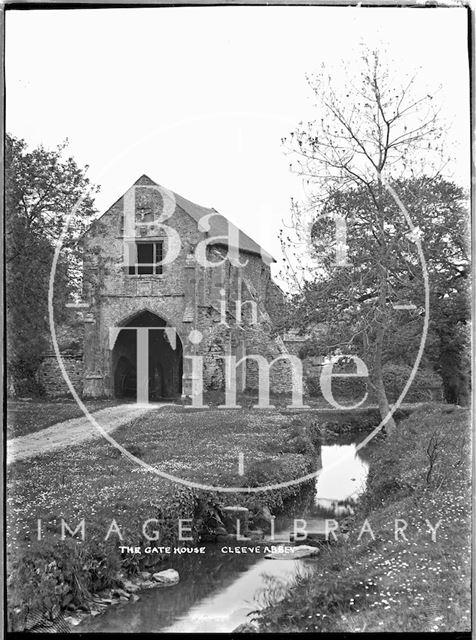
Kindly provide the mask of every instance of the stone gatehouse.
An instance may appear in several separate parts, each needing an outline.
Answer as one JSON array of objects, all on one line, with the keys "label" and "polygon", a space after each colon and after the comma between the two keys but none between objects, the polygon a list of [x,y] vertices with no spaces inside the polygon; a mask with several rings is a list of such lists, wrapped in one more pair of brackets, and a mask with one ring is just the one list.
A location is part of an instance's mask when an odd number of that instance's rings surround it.
[{"label": "stone gatehouse", "polygon": [[[286,345],[274,332],[274,321],[282,310],[283,294],[271,278],[270,265],[274,260],[255,242],[215,210],[205,208],[163,188],[144,175],[88,229],[81,239],[83,258],[83,295],[81,310],[84,326],[82,393],[84,397],[137,397],[138,379],[150,400],[192,395],[203,381],[203,389],[224,389],[224,355],[234,355],[237,361],[247,355],[262,355],[269,361],[287,353]],[[248,357],[236,370],[237,392],[258,387],[258,371],[257,362]],[[279,393],[290,389],[290,364],[284,357],[272,366],[270,390]],[[145,356],[146,365],[141,365],[138,351]],[[198,374],[197,361],[203,370]]]}]

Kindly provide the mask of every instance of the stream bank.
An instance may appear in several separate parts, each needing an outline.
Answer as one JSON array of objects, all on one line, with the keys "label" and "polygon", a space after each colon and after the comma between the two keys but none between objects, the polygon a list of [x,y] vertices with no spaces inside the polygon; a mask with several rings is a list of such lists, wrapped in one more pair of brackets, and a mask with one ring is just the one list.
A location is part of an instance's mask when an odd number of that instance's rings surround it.
[{"label": "stream bank", "polygon": [[370,470],[366,491],[353,515],[347,517],[331,553],[321,553],[316,571],[300,580],[277,602],[271,601],[253,620],[261,632],[345,633],[350,632],[469,632],[471,625],[470,611],[471,487],[471,432],[470,413],[467,409],[450,405],[429,403],[419,408],[407,419],[400,422],[396,431],[377,442],[369,451]]},{"label": "stream bank", "polygon": [[[8,470],[9,498],[7,508],[8,543],[7,556],[9,596],[8,603],[8,628],[13,631],[52,631],[64,629],[64,616],[101,611],[128,597],[116,589],[126,591],[123,583],[137,577],[141,571],[159,572],[168,554],[121,554],[120,546],[124,544],[143,549],[152,543],[143,536],[143,524],[151,519],[159,523],[160,546],[178,545],[178,520],[192,521],[189,542],[179,544],[195,546],[204,538],[223,536],[223,507],[237,505],[249,508],[251,528],[257,529],[268,521],[270,513],[278,514],[289,500],[298,500],[303,485],[291,485],[280,490],[247,494],[222,494],[179,486],[133,465],[106,442],[97,440],[40,456],[28,462],[17,461]],[[148,463],[185,478],[216,485],[256,486],[300,477],[316,468],[316,451],[302,420],[276,410],[226,412],[212,409],[206,412],[187,412],[178,407],[150,413],[130,425],[119,428],[115,434],[116,440],[132,453]],[[239,450],[245,453],[246,472],[240,477],[237,462]],[[63,521],[71,529],[63,533]],[[81,529],[81,517],[85,523],[85,531]]]},{"label": "stream bank", "polygon": [[[89,617],[73,629],[79,632],[230,632],[247,623],[249,612],[266,606],[272,593],[274,598],[279,594],[283,595],[290,585],[307,573],[314,571],[319,558],[269,560],[264,557],[271,546],[318,545],[320,551],[325,532],[325,518],[340,518],[336,513],[339,505],[348,510],[364,487],[369,468],[365,459],[355,454],[356,444],[365,437],[366,431],[351,432],[347,428],[342,436],[334,432],[331,425],[327,425],[325,441],[323,438],[324,429],[314,430],[314,440],[319,431],[320,448],[315,454],[324,467],[316,483],[298,493],[293,499],[285,501],[284,507],[274,520],[275,536],[271,537],[269,521],[263,520],[263,513],[252,512],[254,527],[258,515],[263,529],[263,537],[254,537],[250,541],[228,540],[206,542],[206,554],[169,556],[160,568],[172,568],[180,574],[180,583],[165,589],[155,589],[139,592],[140,600],[129,604],[125,603],[94,618]],[[292,542],[294,525],[299,530],[305,518],[307,530],[314,533],[314,539]],[[339,466],[334,463],[339,450],[341,455],[350,459]]]},{"label": "stream bank", "polygon": [[[64,618],[92,614],[98,621],[100,612],[118,611],[117,606],[134,607],[133,601],[157,590],[156,586],[140,593],[126,590],[129,582],[134,584],[142,572],[155,573],[167,568],[171,558],[165,554],[121,554],[118,550],[120,542],[115,535],[104,543],[104,537],[112,518],[117,519],[126,544],[141,548],[150,543],[141,536],[141,523],[152,517],[161,521],[160,545],[176,546],[178,539],[177,522],[180,517],[193,520],[190,546],[196,546],[206,539],[206,545],[220,544],[220,536],[237,534],[223,527],[222,507],[235,505],[250,509],[250,529],[259,537],[259,531],[268,532],[271,515],[288,514],[294,508],[299,519],[313,499],[314,483],[291,485],[280,490],[246,494],[220,494],[183,488],[143,473],[121,457],[107,443],[95,442],[39,458],[29,465],[15,463],[9,471],[9,481],[15,489],[9,510],[9,628],[13,630],[49,631],[63,628]],[[343,438],[357,431],[363,434],[375,424],[371,411],[363,411],[351,423],[347,412],[331,412],[326,421],[319,418],[319,411],[236,411],[227,413],[226,422],[222,410],[192,413],[184,412],[178,408],[163,411],[158,422],[153,412],[128,428],[121,428],[116,435],[119,442],[135,455],[175,473],[201,473],[201,481],[243,482],[250,487],[300,477],[321,465],[321,445],[329,438]],[[71,526],[76,526],[81,513],[87,514],[89,538],[84,541],[72,536],[59,541],[58,526],[61,514]],[[319,509],[349,508],[337,498],[323,495]],[[243,478],[236,475],[237,451],[245,451],[246,466]],[[43,538],[38,542],[31,518],[42,518]],[[232,473],[224,462],[231,457]],[[178,585],[160,590],[161,596]]]}]

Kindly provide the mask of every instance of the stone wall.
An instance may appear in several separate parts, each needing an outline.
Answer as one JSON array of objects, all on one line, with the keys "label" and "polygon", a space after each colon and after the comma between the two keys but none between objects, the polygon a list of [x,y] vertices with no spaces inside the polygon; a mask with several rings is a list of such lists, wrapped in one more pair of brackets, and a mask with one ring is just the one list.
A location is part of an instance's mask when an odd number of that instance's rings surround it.
[{"label": "stone wall", "polygon": [[[44,357],[37,374],[39,383],[47,396],[56,397],[71,395],[70,391],[63,376],[56,357],[54,354],[49,354]],[[82,355],[62,355],[62,360],[67,373],[75,389],[80,396],[82,393],[84,369]]]}]

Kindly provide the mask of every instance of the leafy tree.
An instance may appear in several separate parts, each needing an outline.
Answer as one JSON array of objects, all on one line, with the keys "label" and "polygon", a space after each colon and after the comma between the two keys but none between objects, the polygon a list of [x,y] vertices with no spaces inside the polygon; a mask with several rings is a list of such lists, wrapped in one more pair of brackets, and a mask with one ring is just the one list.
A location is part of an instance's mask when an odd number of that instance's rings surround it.
[{"label": "leafy tree", "polygon": [[[420,230],[429,280],[430,302],[430,321],[422,364],[437,371],[442,376],[446,398],[451,402],[461,401],[467,391],[463,388],[469,381],[468,343],[469,303],[469,218],[463,189],[439,177],[432,179],[424,178],[397,181],[394,185],[400,199],[412,214],[413,222]],[[356,272],[335,269],[330,252],[327,277],[323,275],[305,283],[302,294],[296,297],[297,312],[292,317],[293,322],[298,321],[304,329],[326,321],[327,330],[319,340],[308,346],[308,353],[320,353],[345,348],[347,353],[368,354],[364,346],[370,347],[366,339],[365,317],[377,297],[377,288],[371,271],[374,242],[368,227],[360,215],[369,205],[365,189],[354,189],[344,192],[336,192],[327,202],[346,215],[348,230],[348,258],[361,275],[361,280],[355,285]],[[388,320],[382,355],[383,366],[391,363],[413,365],[419,346],[423,328],[424,288],[418,259],[403,229],[394,260],[388,263],[388,305],[413,303],[417,308],[412,311],[394,309]],[[312,228],[313,246],[317,258],[333,240],[334,228],[326,219],[318,219]],[[386,206],[398,218],[397,205],[390,196]],[[352,311],[357,315],[361,314],[357,321],[352,319]]]},{"label": "leafy tree", "polygon": [[64,320],[64,305],[78,287],[77,259],[75,241],[95,212],[92,195],[97,191],[96,187],[91,188],[86,173],[88,167],[80,168],[71,157],[63,158],[66,142],[53,150],[46,150],[41,146],[30,151],[25,141],[7,134],[5,151],[6,205],[5,225],[6,239],[7,362],[9,379],[9,389],[16,393],[28,381],[29,390],[34,389],[35,375],[43,354],[48,345],[48,285],[55,245],[64,228],[67,217],[78,200],[83,197],[65,235],[63,247],[58,264],[55,279],[55,318],[59,321]]},{"label": "leafy tree", "polygon": [[[450,181],[438,177],[432,180],[428,178],[411,180],[403,184],[398,183],[396,187],[421,232],[429,279],[430,299],[430,324],[425,350],[427,363],[440,374],[443,380],[445,396],[448,402],[466,404],[469,392],[470,370],[469,354],[470,350],[469,328],[470,314],[470,262],[468,198],[463,189]],[[389,333],[386,359],[396,361],[399,354],[406,351],[408,364],[411,357],[410,352],[416,353],[417,339],[405,331],[407,324],[395,322]],[[423,304],[420,278],[413,278],[411,297],[418,304]]]},{"label": "leafy tree", "polygon": [[[283,241],[287,249],[294,244],[296,263],[304,264],[306,272],[294,301],[297,309],[294,319],[305,330],[322,323],[327,327],[324,340],[328,352],[360,355],[369,369],[369,382],[375,393],[382,417],[387,416],[389,409],[382,373],[386,352],[392,340],[401,340],[405,333],[413,338],[404,344],[414,347],[422,329],[422,308],[424,304],[424,278],[418,250],[422,243],[425,252],[430,251],[429,269],[433,271],[433,285],[442,287],[447,273],[457,280],[466,268],[460,255],[452,255],[456,248],[461,251],[461,237],[451,236],[451,229],[464,218],[461,189],[439,178],[442,160],[441,129],[432,95],[414,96],[414,77],[402,82],[383,65],[378,52],[363,52],[361,62],[361,74],[341,83],[339,92],[332,78],[323,72],[308,81],[318,101],[318,119],[302,124],[287,139],[296,170],[304,177],[310,191],[307,204],[293,204],[293,224],[299,241],[306,244],[313,268],[303,258],[303,247],[295,245],[289,234]],[[418,306],[415,311],[396,311],[394,305],[411,304]],[[389,431],[396,426],[391,418],[386,424]],[[406,219],[405,210],[409,211],[414,227]],[[426,247],[426,233],[431,237],[431,246]]]}]

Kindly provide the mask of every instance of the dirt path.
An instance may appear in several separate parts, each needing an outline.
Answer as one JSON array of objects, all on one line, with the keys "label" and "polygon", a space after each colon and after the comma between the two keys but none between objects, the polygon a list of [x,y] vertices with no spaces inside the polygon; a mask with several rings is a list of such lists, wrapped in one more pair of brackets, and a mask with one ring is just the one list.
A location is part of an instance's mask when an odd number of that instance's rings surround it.
[{"label": "dirt path", "polygon": [[[44,454],[57,449],[79,444],[86,440],[102,436],[86,416],[70,419],[33,433],[18,437],[7,441],[7,466],[13,462]],[[99,410],[92,414],[101,427],[110,433],[120,426],[162,406],[168,406],[168,403],[143,406],[132,404],[124,404]]]}]

